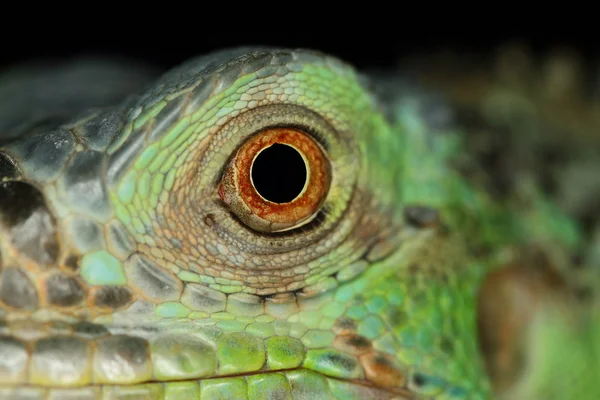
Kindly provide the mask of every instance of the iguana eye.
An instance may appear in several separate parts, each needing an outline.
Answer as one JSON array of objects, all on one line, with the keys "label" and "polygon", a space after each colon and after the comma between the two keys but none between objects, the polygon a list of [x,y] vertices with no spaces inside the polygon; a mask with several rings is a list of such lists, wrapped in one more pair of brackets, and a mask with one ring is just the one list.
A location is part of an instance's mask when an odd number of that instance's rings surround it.
[{"label": "iguana eye", "polygon": [[331,183],[331,170],[329,161],[323,148],[308,134],[295,128],[278,127],[264,129],[247,139],[236,152],[225,169],[219,189],[219,195],[237,217],[250,227],[258,231],[267,232],[283,231],[308,223],[317,214],[325,199]]}]

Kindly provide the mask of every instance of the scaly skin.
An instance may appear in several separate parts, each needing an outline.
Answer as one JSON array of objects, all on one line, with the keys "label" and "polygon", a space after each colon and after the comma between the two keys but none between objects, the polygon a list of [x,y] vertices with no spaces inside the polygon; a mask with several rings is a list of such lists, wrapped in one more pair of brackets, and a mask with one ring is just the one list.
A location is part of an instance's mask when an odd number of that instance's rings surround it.
[{"label": "scaly skin", "polygon": [[[419,98],[407,92],[382,105],[366,88],[351,67],[330,57],[307,51],[241,49],[217,53],[184,64],[117,105],[83,113],[88,106],[83,95],[77,114],[51,126],[31,124],[19,131],[12,122],[5,122],[0,158],[1,265],[0,304],[3,321],[0,343],[0,398],[56,399],[71,394],[86,399],[272,398],[487,399],[493,396],[478,344],[476,324],[477,293],[486,272],[506,262],[512,250],[539,241],[567,249],[579,246],[578,227],[535,192],[533,211],[518,215],[457,172],[452,163],[463,147],[462,130],[452,125],[432,126],[419,110]],[[251,134],[274,125],[299,126],[313,134],[325,149],[332,165],[332,183],[321,213],[310,225],[269,235],[252,230],[232,214],[219,195],[218,186],[229,158]],[[89,100],[89,107],[109,105],[104,101]]]}]

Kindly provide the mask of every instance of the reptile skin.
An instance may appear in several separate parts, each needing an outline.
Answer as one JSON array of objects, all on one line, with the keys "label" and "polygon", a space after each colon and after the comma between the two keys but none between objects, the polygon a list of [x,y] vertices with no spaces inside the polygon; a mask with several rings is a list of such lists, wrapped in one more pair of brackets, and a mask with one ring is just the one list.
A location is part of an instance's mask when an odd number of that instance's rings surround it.
[{"label": "reptile skin", "polygon": [[[476,176],[481,166],[458,167],[465,152],[464,129],[432,102],[428,91],[400,80],[368,79],[343,62],[322,54],[305,50],[234,49],[194,59],[158,78],[138,65],[122,69],[110,64],[79,64],[53,69],[12,72],[0,84],[0,399],[487,399],[493,396],[477,329],[477,295],[487,273],[512,261],[517,250],[535,244],[567,254],[582,244],[578,223],[559,210],[531,185],[527,207],[498,199]],[[220,189],[224,171],[234,154],[253,134],[274,127],[293,127],[309,134],[322,148],[331,167],[331,185],[314,219],[299,227],[270,233],[251,228],[224,199]]]}]

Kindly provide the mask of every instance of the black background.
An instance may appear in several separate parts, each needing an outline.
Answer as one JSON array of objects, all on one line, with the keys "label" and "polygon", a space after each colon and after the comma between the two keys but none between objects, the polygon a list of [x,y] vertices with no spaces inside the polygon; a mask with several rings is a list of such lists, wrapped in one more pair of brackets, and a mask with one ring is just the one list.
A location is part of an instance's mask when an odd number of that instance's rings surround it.
[{"label": "black background", "polygon": [[[221,48],[243,45],[261,45],[314,48],[332,54],[361,67],[394,65],[402,58],[413,54],[449,49],[459,54],[478,54],[491,57],[497,47],[508,42],[519,42],[527,44],[534,54],[544,54],[553,49],[567,47],[575,50],[588,61],[595,61],[600,53],[596,32],[592,29],[576,29],[560,20],[545,27],[535,27],[527,20],[518,28],[507,21],[489,26],[484,20],[473,26],[470,19],[456,20],[450,18],[444,23],[416,19],[413,24],[407,24],[405,20],[380,20],[367,15],[361,22],[338,20],[338,25],[327,25],[327,21],[304,19],[299,22],[270,26],[260,30],[254,24],[231,22],[228,26],[221,25],[217,14],[212,24],[205,24],[175,21],[162,27],[158,22],[142,18],[132,25],[128,19],[107,17],[92,21],[58,22],[48,21],[32,30],[6,24],[2,28],[3,45],[0,54],[0,67],[31,60],[48,59],[62,59],[83,55],[114,55],[142,60],[167,69],[193,56]],[[578,28],[586,26],[579,21],[573,21]],[[203,15],[202,20],[214,17]],[[229,28],[236,23],[237,29]]]}]

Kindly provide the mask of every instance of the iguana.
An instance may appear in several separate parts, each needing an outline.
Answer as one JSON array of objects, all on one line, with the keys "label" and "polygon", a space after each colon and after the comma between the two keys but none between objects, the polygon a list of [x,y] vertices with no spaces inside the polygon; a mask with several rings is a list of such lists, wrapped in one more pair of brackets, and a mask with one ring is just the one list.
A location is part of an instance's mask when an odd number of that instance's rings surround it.
[{"label": "iguana", "polygon": [[[0,399],[469,399],[512,398],[534,399],[599,398],[600,329],[593,295],[582,301],[581,279],[575,279],[574,264],[587,265],[585,284],[597,283],[598,240],[592,234],[598,214],[564,206],[558,189],[548,190],[547,181],[562,182],[558,174],[535,168],[551,135],[536,135],[548,125],[569,136],[598,130],[597,102],[579,107],[592,116],[566,128],[553,121],[546,98],[512,83],[520,76],[478,81],[479,75],[456,76],[409,63],[395,71],[368,73],[318,51],[265,48],[238,48],[202,55],[157,77],[154,70],[132,63],[90,60],[9,70],[0,79]],[[576,204],[588,204],[591,191],[577,184]],[[580,154],[565,148],[566,165],[577,167]]]}]

